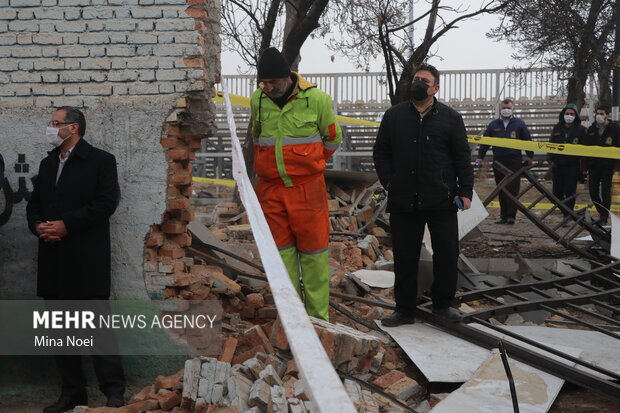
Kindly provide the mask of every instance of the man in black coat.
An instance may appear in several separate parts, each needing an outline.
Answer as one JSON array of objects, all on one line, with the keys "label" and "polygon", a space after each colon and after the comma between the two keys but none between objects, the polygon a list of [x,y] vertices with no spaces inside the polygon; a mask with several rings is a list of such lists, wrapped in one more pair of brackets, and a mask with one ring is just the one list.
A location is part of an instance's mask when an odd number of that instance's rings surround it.
[{"label": "man in black coat", "polygon": [[[47,139],[55,148],[42,160],[27,209],[28,227],[39,239],[37,294],[47,300],[107,300],[110,295],[110,241],[109,218],[114,212],[119,202],[120,192],[118,183],[115,156],[94,147],[83,139],[86,124],[83,112],[71,107],[63,107],[54,112],[46,132]],[[86,383],[81,364],[81,355],[68,356],[54,356],[62,383],[62,393],[57,403],[44,409],[44,413],[64,412],[78,405],[87,405]],[[92,356],[101,391],[108,397],[107,406],[118,407],[124,404],[125,379],[120,356]]]},{"label": "man in black coat", "polygon": [[[609,211],[611,204],[611,197],[612,181],[614,169],[618,169],[618,161],[613,159],[605,158],[588,158],[584,157],[582,160],[582,171],[588,173],[588,179],[589,193],[592,201],[599,214],[599,218],[598,222],[601,226],[606,224],[609,216]],[[600,106],[596,109],[595,120],[589,128],[584,139],[584,145],[591,145],[605,147],[616,147],[620,146],[620,125],[610,121],[610,117],[611,113],[609,108],[604,106]]]},{"label": "man in black coat", "polygon": [[439,91],[439,72],[432,65],[422,65],[416,70],[411,89],[413,100],[395,105],[386,112],[382,120],[374,147],[373,156],[376,170],[381,183],[388,192],[388,207],[395,259],[395,285],[396,311],[390,316],[382,319],[382,324],[389,327],[414,323],[417,293],[418,264],[425,227],[427,224],[432,238],[434,279],[431,289],[434,312],[453,321],[460,321],[460,313],[451,306],[456,290],[458,252],[459,254],[457,208],[466,209],[470,207],[473,189],[473,170],[470,160],[470,150],[462,117],[454,110],[436,100],[434,96]]}]

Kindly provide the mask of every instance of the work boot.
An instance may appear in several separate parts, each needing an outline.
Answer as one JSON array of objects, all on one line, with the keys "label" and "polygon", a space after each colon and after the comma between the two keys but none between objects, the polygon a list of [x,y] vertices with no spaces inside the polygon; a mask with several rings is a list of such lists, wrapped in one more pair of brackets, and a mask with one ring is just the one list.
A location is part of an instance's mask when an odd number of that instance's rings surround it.
[{"label": "work boot", "polygon": [[411,315],[407,315],[399,312],[395,312],[391,315],[383,318],[381,320],[382,325],[388,327],[394,327],[407,324],[415,324],[415,317]]},{"label": "work boot", "polygon": [[87,396],[85,392],[77,395],[70,395],[62,394],[57,402],[54,404],[44,408],[43,413],[61,413],[66,412],[73,409],[79,405],[88,405]]},{"label": "work boot", "polygon": [[450,321],[457,322],[461,320],[462,318],[460,313],[457,309],[450,307],[443,308],[439,308],[434,306],[432,306],[432,310],[433,314],[440,316],[449,320]]},{"label": "work boot", "polygon": [[110,395],[107,400],[106,407],[120,407],[125,406],[124,397],[121,395]]},{"label": "work boot", "polygon": [[500,219],[495,222],[495,224],[499,224],[502,225],[507,224],[507,220],[503,218]]},{"label": "work boot", "polygon": [[507,218],[506,222],[504,222],[508,225],[514,225],[515,223],[515,219],[513,218]]}]

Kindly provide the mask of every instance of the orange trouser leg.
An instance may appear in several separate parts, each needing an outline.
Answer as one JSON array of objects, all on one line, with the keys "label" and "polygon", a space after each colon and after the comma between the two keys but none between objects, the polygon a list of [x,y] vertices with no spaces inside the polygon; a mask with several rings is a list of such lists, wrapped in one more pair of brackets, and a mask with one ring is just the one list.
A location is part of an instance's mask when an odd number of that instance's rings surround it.
[{"label": "orange trouser leg", "polygon": [[[303,297],[308,313],[313,316],[327,319],[329,304],[329,272],[328,255],[329,233],[329,218],[326,189],[323,176],[309,182],[288,188],[281,185],[271,185],[260,181],[256,188],[256,192],[277,245],[280,250],[294,285],[298,287],[300,278],[303,285]],[[298,256],[289,249],[293,247],[297,248]],[[295,271],[298,267],[301,273]]]}]

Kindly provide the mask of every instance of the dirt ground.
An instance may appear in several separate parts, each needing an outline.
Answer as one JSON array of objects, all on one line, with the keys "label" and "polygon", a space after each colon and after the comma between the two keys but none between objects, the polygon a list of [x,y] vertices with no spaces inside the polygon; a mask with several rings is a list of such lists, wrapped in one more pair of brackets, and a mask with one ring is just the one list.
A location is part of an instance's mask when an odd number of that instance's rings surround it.
[{"label": "dirt ground", "polygon": [[[494,223],[499,219],[500,207],[486,207],[489,215],[479,227],[483,234],[482,236],[461,242],[461,252],[469,258],[498,257],[513,257],[517,252],[526,258],[562,258],[574,256],[571,252],[564,247],[558,244],[520,212],[518,212],[515,225],[503,225]],[[496,186],[491,174],[477,175],[474,189],[483,202]],[[591,204],[586,184],[578,184],[576,204]],[[541,194],[533,188],[521,198],[524,202],[531,202]],[[557,211],[545,219],[546,223],[557,223],[561,221],[562,215]],[[535,214],[542,216],[546,211],[542,209],[536,209]],[[544,181],[544,186],[551,191],[551,181]],[[598,219],[598,212],[591,211],[593,218]],[[521,182],[521,190],[526,187],[525,183]],[[539,203],[548,203],[548,200],[543,200]],[[557,231],[562,233],[562,227]],[[494,201],[498,201],[497,196]]]}]

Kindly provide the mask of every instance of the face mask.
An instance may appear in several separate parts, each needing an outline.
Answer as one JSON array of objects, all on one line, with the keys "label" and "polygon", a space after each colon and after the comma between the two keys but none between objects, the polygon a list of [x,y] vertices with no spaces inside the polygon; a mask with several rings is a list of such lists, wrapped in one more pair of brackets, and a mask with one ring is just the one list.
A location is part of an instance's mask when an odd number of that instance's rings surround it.
[{"label": "face mask", "polygon": [[46,137],[48,142],[55,147],[59,147],[64,141],[63,139],[58,136],[58,133],[60,129],[61,128],[47,127],[46,132]]},{"label": "face mask", "polygon": [[569,115],[564,115],[564,119],[565,123],[570,124],[574,122],[575,118],[575,116]]},{"label": "face mask", "polygon": [[606,116],[604,115],[597,114],[596,117],[596,123],[601,124],[605,123],[606,119]]},{"label": "face mask", "polygon": [[411,93],[414,101],[422,101],[428,98],[428,90],[429,86],[425,83],[420,80],[417,80],[411,84]]},{"label": "face mask", "polygon": [[513,113],[512,109],[504,108],[505,109],[501,109],[500,113],[502,117],[507,118],[508,118],[513,115],[511,114]]}]

